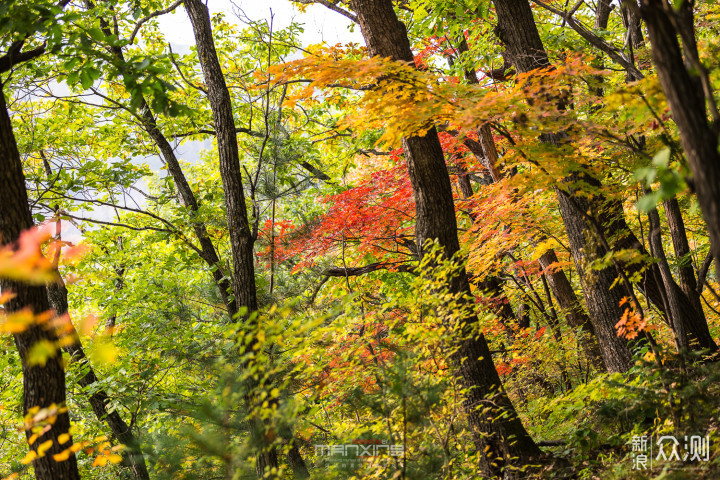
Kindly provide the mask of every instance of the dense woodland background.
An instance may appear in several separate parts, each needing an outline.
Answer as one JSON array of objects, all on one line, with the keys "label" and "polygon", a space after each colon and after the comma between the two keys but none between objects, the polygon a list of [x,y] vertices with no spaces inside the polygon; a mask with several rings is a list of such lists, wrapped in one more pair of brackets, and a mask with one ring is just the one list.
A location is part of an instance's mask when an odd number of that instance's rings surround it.
[{"label": "dense woodland background", "polygon": [[[366,44],[300,45],[301,24],[277,29],[272,18],[252,22],[238,7],[233,15],[210,15],[204,0],[21,0],[0,2],[0,420],[0,478],[9,480],[319,478],[504,478],[718,478],[720,283],[720,176],[718,88],[720,84],[720,5],[710,0],[578,0],[301,0],[298,9],[315,2],[350,20]],[[707,459],[654,463],[649,470],[637,470],[638,438],[709,436]],[[156,21],[163,15],[188,16],[195,46],[174,52]],[[394,447],[393,454],[359,459],[315,447],[381,442]]]}]

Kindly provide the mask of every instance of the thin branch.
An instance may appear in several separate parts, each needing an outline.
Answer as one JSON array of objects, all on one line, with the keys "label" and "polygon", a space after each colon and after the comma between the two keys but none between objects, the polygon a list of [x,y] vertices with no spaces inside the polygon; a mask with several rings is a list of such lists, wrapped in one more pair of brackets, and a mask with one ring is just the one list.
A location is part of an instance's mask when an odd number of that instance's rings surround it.
[{"label": "thin branch", "polygon": [[[199,129],[199,130],[172,135],[171,138],[175,139],[204,134],[209,135],[216,135],[216,131],[207,129]],[[236,133],[244,133],[254,137],[264,138],[264,134],[259,132],[253,131],[248,128],[242,127],[236,127]]]},{"label": "thin branch", "polygon": [[395,269],[400,272],[409,273],[414,273],[414,267],[400,262],[377,262],[361,267],[341,267],[333,266],[323,271],[322,274],[328,277],[344,277],[357,276],[373,272],[379,270]]},{"label": "thin branch", "polygon": [[563,18],[573,30],[592,45],[605,53],[613,60],[624,68],[636,81],[645,77],[625,56],[619,49],[611,45],[588,29],[587,27],[578,21],[572,16],[572,12],[568,12],[558,9],[539,0],[533,0],[533,2],[545,9]]},{"label": "thin branch", "polygon": [[358,23],[358,19],[356,15],[340,7],[335,3],[328,0],[291,0],[295,3],[305,4],[308,5],[315,4],[319,4],[325,6],[325,7],[342,15],[349,19],[354,23]]},{"label": "thin branch", "polygon": [[135,38],[143,24],[155,17],[168,13],[174,10],[183,3],[184,0],[176,0],[175,2],[165,9],[156,11],[145,17],[139,20],[134,29],[131,35],[128,40],[128,44],[133,44]]},{"label": "thin branch", "polygon": [[24,43],[24,40],[18,40],[12,44],[7,53],[0,58],[0,73],[7,72],[15,66],[26,61],[36,58],[45,53],[46,47],[44,43],[40,46],[30,50],[24,51],[20,51]]},{"label": "thin branch", "polygon": [[702,293],[708,271],[712,263],[713,257],[712,253],[709,251],[698,273],[697,286],[697,291],[700,296]]},{"label": "thin branch", "polygon": [[179,66],[176,62],[172,48],[170,43],[168,43],[168,48],[170,53],[169,57],[171,62],[175,67],[177,71],[182,79],[184,81],[191,87],[202,92],[207,96],[208,94],[207,90],[197,85],[193,84],[190,80],[186,78]]}]

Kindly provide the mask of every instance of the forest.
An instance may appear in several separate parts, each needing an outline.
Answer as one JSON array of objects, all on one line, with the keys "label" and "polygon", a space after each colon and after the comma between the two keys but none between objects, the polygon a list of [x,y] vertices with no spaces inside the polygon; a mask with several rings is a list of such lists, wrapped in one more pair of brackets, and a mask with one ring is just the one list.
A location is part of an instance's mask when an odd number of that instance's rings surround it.
[{"label": "forest", "polygon": [[[720,479],[720,20],[720,4],[713,0],[280,0],[269,2],[215,0],[2,0],[0,15],[0,480],[478,479]],[[338,43],[307,35],[302,18],[322,12],[323,27],[345,31]],[[277,20],[278,11],[295,12],[288,23]],[[267,13],[259,18],[246,12],[251,7]]]}]

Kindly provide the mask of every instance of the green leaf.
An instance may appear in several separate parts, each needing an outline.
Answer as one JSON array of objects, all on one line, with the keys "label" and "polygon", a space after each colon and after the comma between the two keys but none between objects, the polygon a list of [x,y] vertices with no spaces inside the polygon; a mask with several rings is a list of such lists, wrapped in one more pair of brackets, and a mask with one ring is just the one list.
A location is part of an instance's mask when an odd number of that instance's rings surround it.
[{"label": "green leaf", "polygon": [[653,157],[652,164],[658,167],[667,168],[669,164],[671,153],[670,148],[665,148],[659,152]]},{"label": "green leaf", "polygon": [[654,192],[647,194],[640,198],[637,203],[637,207],[639,211],[647,212],[655,208],[661,197],[659,190]]}]

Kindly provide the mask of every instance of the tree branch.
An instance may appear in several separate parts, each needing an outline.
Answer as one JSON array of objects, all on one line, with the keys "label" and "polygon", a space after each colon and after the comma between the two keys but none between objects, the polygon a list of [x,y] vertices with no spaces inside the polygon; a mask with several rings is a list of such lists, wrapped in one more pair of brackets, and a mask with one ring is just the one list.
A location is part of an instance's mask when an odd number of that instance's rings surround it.
[{"label": "tree branch", "polygon": [[20,51],[25,42],[25,39],[13,42],[7,53],[0,58],[0,73],[6,72],[13,68],[14,66],[37,57],[45,53],[46,48],[45,44],[30,50],[24,51]]},{"label": "tree branch", "polygon": [[[216,131],[207,129],[200,129],[195,131],[172,135],[171,138],[175,139],[204,134],[211,135],[216,135]],[[264,138],[264,134],[260,132],[253,131],[247,128],[243,127],[236,127],[236,133],[244,133],[254,137]]]},{"label": "tree branch", "polygon": [[377,262],[361,267],[340,267],[334,266],[323,271],[323,275],[330,277],[342,277],[357,276],[373,272],[379,270],[395,269],[400,272],[409,273],[414,273],[414,267],[400,262]]},{"label": "tree branch", "polygon": [[[534,3],[564,19],[572,29],[593,46],[604,52],[613,60],[620,65],[636,80],[644,79],[644,75],[621,53],[619,49],[613,46],[595,34],[572,16],[572,12],[567,12],[558,9],[539,0],[533,0]],[[574,11],[578,7],[573,7]]]},{"label": "tree branch", "polygon": [[135,38],[143,24],[155,17],[168,13],[176,9],[180,5],[182,4],[184,0],[176,0],[175,2],[165,9],[156,11],[145,17],[139,20],[134,29],[131,35],[128,40],[128,44],[132,44]]},{"label": "tree branch", "polygon": [[306,5],[315,4],[319,4],[325,6],[325,7],[342,15],[349,19],[354,23],[358,23],[358,19],[356,15],[340,7],[335,3],[328,0],[291,0],[295,3],[306,4]]}]

